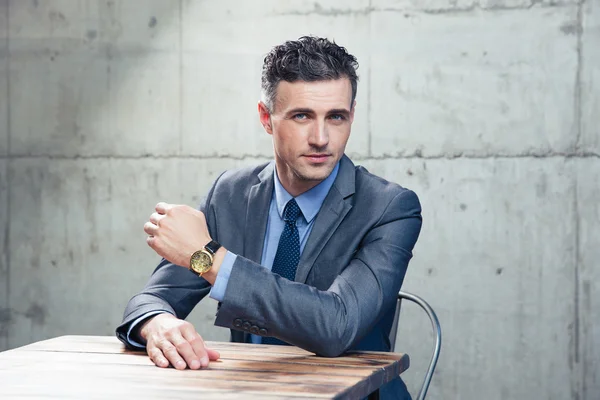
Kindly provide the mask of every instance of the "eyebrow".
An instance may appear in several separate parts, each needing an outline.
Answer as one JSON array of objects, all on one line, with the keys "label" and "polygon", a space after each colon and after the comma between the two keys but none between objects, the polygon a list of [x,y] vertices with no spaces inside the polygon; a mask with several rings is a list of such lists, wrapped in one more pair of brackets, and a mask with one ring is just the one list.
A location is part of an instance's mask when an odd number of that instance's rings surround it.
[{"label": "eyebrow", "polygon": [[[315,114],[315,111],[309,108],[294,108],[296,109],[289,110],[286,114],[286,115],[290,115],[302,113],[311,114]],[[342,109],[344,108],[340,109],[334,109],[327,111],[327,115],[337,114],[341,114],[347,116],[351,113],[348,109]]]},{"label": "eyebrow", "polygon": [[350,114],[350,110],[346,109],[332,109],[327,113],[328,115],[335,114],[341,114],[347,116]]},{"label": "eyebrow", "polygon": [[286,111],[286,115],[298,114],[300,113],[313,114],[315,113],[314,110],[307,108],[295,108],[291,110],[290,109],[287,113]]}]

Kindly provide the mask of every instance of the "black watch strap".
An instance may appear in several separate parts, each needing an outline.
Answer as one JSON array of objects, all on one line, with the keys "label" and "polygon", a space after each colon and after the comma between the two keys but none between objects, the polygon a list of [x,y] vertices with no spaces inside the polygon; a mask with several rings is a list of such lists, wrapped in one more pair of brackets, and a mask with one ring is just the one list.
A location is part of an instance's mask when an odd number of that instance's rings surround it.
[{"label": "black watch strap", "polygon": [[220,244],[213,240],[207,244],[205,245],[205,249],[210,253],[213,255],[216,253],[221,246]]}]

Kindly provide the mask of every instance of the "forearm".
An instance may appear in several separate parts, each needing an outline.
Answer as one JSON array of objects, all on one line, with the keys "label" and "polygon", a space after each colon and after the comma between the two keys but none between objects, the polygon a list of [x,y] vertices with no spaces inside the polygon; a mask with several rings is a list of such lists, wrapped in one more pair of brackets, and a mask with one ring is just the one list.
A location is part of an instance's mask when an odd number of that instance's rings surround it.
[{"label": "forearm", "polygon": [[207,294],[210,289],[208,282],[183,268],[163,260],[155,270],[143,291],[132,298],[127,304],[121,325],[117,327],[116,333],[120,340],[127,343],[127,333],[131,323],[146,314],[154,312],[162,312],[171,314],[181,319],[185,319],[194,306]]},{"label": "forearm", "polygon": [[[360,297],[345,277],[339,276],[328,291],[321,291],[308,285],[287,280],[246,259],[238,257],[227,290],[226,300],[222,304],[215,322],[217,326],[235,328],[236,320],[241,319],[267,331],[266,336],[274,336],[284,341],[320,355],[329,356],[336,356],[344,352],[366,333],[370,325],[370,319],[363,314],[375,317],[381,307],[376,280],[373,275],[363,271],[362,288],[373,296]],[[365,266],[357,262],[347,268],[353,270],[364,270]]]}]

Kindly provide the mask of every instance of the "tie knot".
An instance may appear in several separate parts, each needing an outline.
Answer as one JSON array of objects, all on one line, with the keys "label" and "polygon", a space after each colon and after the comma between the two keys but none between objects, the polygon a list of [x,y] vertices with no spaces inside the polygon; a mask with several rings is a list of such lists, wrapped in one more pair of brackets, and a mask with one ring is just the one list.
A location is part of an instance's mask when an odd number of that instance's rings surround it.
[{"label": "tie knot", "polygon": [[287,222],[291,222],[295,223],[298,217],[301,213],[301,211],[295,199],[291,199],[286,205],[285,209],[284,210],[284,220]]}]

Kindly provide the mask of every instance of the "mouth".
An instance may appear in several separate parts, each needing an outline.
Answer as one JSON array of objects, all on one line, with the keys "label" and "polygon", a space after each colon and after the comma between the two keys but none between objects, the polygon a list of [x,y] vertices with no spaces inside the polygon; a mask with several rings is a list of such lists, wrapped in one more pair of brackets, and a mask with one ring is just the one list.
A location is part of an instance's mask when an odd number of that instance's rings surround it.
[{"label": "mouth", "polygon": [[331,156],[330,154],[313,153],[311,154],[307,154],[303,156],[313,163],[323,163],[327,161]]}]

